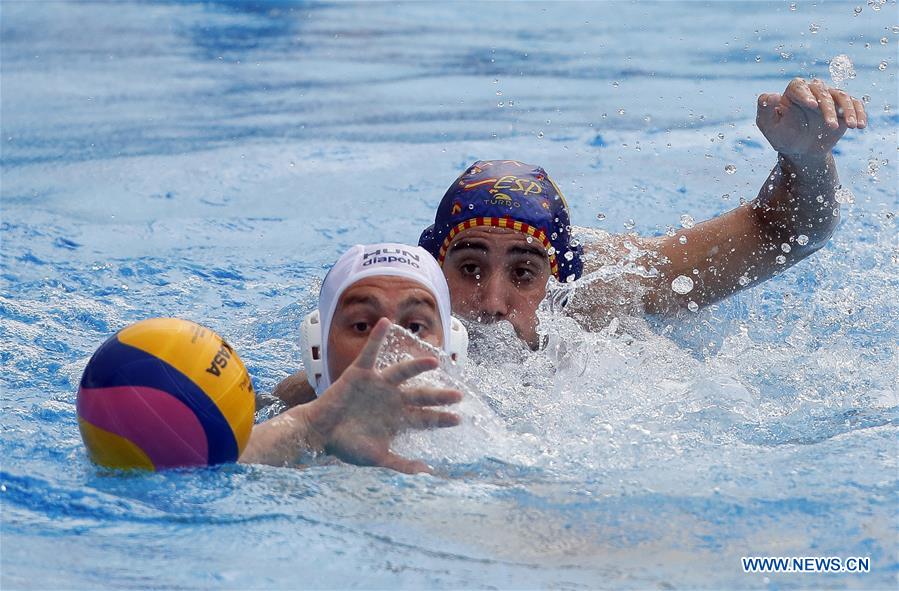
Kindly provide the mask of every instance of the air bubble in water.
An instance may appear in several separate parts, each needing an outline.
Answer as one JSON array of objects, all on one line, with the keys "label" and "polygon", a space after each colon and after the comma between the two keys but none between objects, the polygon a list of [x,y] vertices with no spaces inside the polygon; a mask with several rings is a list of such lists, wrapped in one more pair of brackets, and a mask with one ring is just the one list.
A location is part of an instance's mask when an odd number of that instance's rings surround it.
[{"label": "air bubble in water", "polygon": [[597,212],[596,218],[601,221],[605,219],[606,219],[606,214],[599,212],[598,214]]},{"label": "air bubble in water", "polygon": [[626,113],[625,109],[621,108],[617,110],[618,115],[623,115]]},{"label": "air bubble in water", "polygon": [[674,227],[669,225],[666,229],[666,235],[670,237],[674,237],[676,235],[676,231]]},{"label": "air bubble in water", "polygon": [[565,251],[564,258],[568,261],[572,261],[574,257],[574,253],[571,251],[567,251],[566,253]]},{"label": "air bubble in water", "polygon": [[542,131],[538,131],[537,136],[538,139],[542,139],[544,136],[544,132]]},{"label": "air bubble in water", "polygon": [[685,235],[681,235],[678,240],[680,244],[685,245],[683,244],[687,244],[688,240],[686,236]]},{"label": "air bubble in water", "polygon": [[776,262],[779,264],[785,264],[786,260],[786,257],[782,255],[778,255],[776,258]]},{"label": "air bubble in water", "polygon": [[886,37],[882,37],[880,40],[881,45],[887,45],[889,42],[888,38]]},{"label": "air bubble in water", "polygon": [[809,31],[813,34],[817,34],[819,30],[819,25],[815,23],[811,23],[809,27]]},{"label": "air bubble in water", "polygon": [[878,66],[878,70],[883,71],[887,70],[888,65],[888,61],[884,60],[880,62]]},{"label": "air bubble in water", "polygon": [[683,295],[692,291],[694,284],[693,280],[689,277],[682,275],[680,275],[671,282],[671,287],[674,292]]},{"label": "air bubble in water", "polygon": [[689,301],[691,302],[688,302],[687,306],[690,311],[696,313],[699,309],[699,307],[697,303],[693,301]]},{"label": "air bubble in water", "polygon": [[745,286],[749,284],[750,283],[750,279],[745,274],[741,276],[740,276],[738,280],[739,285],[741,286]]},{"label": "air bubble in water", "polygon": [[797,10],[797,6],[796,3],[791,3],[789,6],[789,10],[791,11],[795,11]]},{"label": "air bubble in water", "polygon": [[836,86],[841,86],[844,81],[856,78],[856,73],[850,58],[844,54],[840,54],[831,59],[829,67],[830,76],[833,82]]},{"label": "air bubble in water", "polygon": [[624,222],[624,228],[630,230],[634,228],[635,226],[635,222],[633,219],[629,219]]},{"label": "air bubble in water", "polygon": [[680,217],[680,222],[682,227],[686,229],[694,228],[695,223],[693,217],[687,214],[682,214]]},{"label": "air bubble in water", "polygon": [[785,253],[789,253],[791,250],[791,246],[787,243],[782,243],[781,246],[781,250]]},{"label": "air bubble in water", "polygon": [[727,174],[735,174],[736,170],[736,166],[732,164],[727,164],[724,169]]},{"label": "air bubble in water", "polygon": [[863,102],[863,103],[867,104],[870,103],[871,99],[870,95],[863,95],[861,98]]},{"label": "air bubble in water", "polygon": [[856,6],[853,10],[855,16],[857,16],[862,12],[863,8],[862,6]]},{"label": "air bubble in water", "polygon": [[800,246],[804,246],[809,243],[808,242],[809,240],[808,236],[802,234],[797,237],[796,241]]},{"label": "air bubble in water", "polygon": [[848,189],[843,187],[838,187],[835,192],[834,196],[837,203],[844,204],[854,204],[854,196],[852,192]]}]

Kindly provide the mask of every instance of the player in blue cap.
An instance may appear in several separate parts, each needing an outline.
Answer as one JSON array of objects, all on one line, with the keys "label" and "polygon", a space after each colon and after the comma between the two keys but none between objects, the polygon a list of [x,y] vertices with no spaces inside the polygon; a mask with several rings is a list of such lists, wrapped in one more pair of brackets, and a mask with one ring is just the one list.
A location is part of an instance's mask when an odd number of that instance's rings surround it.
[{"label": "player in blue cap", "polygon": [[834,195],[839,183],[831,150],[848,128],[865,128],[867,119],[862,102],[815,79],[810,83],[796,77],[782,94],[762,94],[758,99],[757,125],[778,154],[778,161],[755,200],[718,217],[658,238],[604,235],[582,246],[573,238],[568,209],[560,190],[540,167],[509,160],[477,161],[448,188],[437,209],[435,223],[423,232],[419,243],[440,262],[449,285],[454,313],[480,322],[509,321],[520,337],[534,347],[538,345],[536,312],[550,276],[567,283],[602,266],[623,263],[649,272],[629,274],[630,286],[595,280],[574,293],[567,310],[590,328],[601,326],[609,313],[616,313],[630,291],[641,295],[628,312],[670,313],[683,308],[697,309],[772,277],[825,245],[839,222],[839,206]]}]

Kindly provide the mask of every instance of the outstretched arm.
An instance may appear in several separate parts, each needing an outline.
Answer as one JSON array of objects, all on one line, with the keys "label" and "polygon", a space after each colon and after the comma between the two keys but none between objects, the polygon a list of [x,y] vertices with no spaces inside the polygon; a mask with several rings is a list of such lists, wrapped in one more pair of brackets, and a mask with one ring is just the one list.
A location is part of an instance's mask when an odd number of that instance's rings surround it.
[{"label": "outstretched arm", "polygon": [[398,433],[406,429],[423,429],[455,426],[460,422],[457,414],[427,408],[455,404],[463,395],[457,390],[424,387],[400,389],[400,385],[410,378],[437,367],[437,359],[427,357],[401,362],[380,371],[374,369],[378,350],[391,324],[383,318],[373,328],[367,344],[354,362],[320,397],[309,403],[297,406],[255,427],[246,448],[240,458],[240,462],[285,465],[295,461],[303,452],[330,453],[350,463],[388,467],[401,472],[411,473],[428,471],[428,467],[422,462],[401,457],[390,451],[390,444]]},{"label": "outstretched arm", "polygon": [[[671,313],[693,302],[700,306],[707,305],[770,278],[824,246],[839,222],[839,206],[834,197],[839,183],[831,150],[848,128],[864,128],[868,122],[862,103],[840,90],[831,88],[816,79],[810,83],[798,78],[790,82],[783,94],[763,94],[758,98],[757,125],[778,154],[778,160],[754,201],[715,218],[680,231],[675,236],[650,239],[616,238],[622,242],[630,241],[648,253],[637,262],[659,270],[658,276],[643,279],[645,290],[643,305],[649,313]],[[680,276],[689,277],[694,287],[684,294],[673,291],[672,282]]]}]

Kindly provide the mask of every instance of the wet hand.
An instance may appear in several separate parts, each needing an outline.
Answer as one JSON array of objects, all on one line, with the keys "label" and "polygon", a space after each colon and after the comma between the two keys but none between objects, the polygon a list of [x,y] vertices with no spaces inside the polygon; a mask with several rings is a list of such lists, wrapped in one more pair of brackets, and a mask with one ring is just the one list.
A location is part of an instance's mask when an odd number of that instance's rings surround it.
[{"label": "wet hand", "polygon": [[798,157],[827,155],[847,129],[861,129],[867,126],[867,117],[862,102],[839,89],[833,88],[816,79],[808,82],[801,78],[795,78],[789,84],[783,94],[772,93],[759,95],[756,124],[776,151],[784,155]]},{"label": "wet hand", "polygon": [[390,451],[390,444],[396,435],[406,429],[425,429],[455,426],[459,424],[459,415],[427,407],[451,405],[460,401],[463,394],[457,390],[423,387],[400,389],[401,384],[413,377],[438,366],[437,359],[428,357],[404,361],[380,371],[374,368],[378,351],[388,332],[390,321],[382,318],[373,328],[367,343],[354,362],[318,399],[308,405],[307,419],[309,432],[319,439],[319,445],[329,453],[353,464],[381,466],[407,473],[429,472],[427,465],[420,461],[404,458]]}]

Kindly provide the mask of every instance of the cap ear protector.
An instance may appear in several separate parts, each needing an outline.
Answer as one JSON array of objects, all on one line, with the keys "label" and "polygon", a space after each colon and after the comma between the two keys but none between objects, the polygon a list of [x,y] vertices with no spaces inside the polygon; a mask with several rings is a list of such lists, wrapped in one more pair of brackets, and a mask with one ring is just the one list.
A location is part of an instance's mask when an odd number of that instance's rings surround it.
[{"label": "cap ear protector", "polygon": [[[326,360],[322,357],[322,329],[319,310],[315,309],[304,318],[300,328],[300,342],[302,358],[308,381],[318,396],[322,393],[319,390]],[[456,365],[463,366],[467,360],[467,352],[469,340],[467,329],[456,317],[450,317],[450,333],[445,340],[446,345],[442,348],[450,357]]]},{"label": "cap ear protector", "polygon": [[319,392],[319,382],[323,376],[324,361],[322,357],[322,334],[319,310],[315,309],[305,317],[300,328],[300,342],[302,359],[309,383],[318,395]]}]

